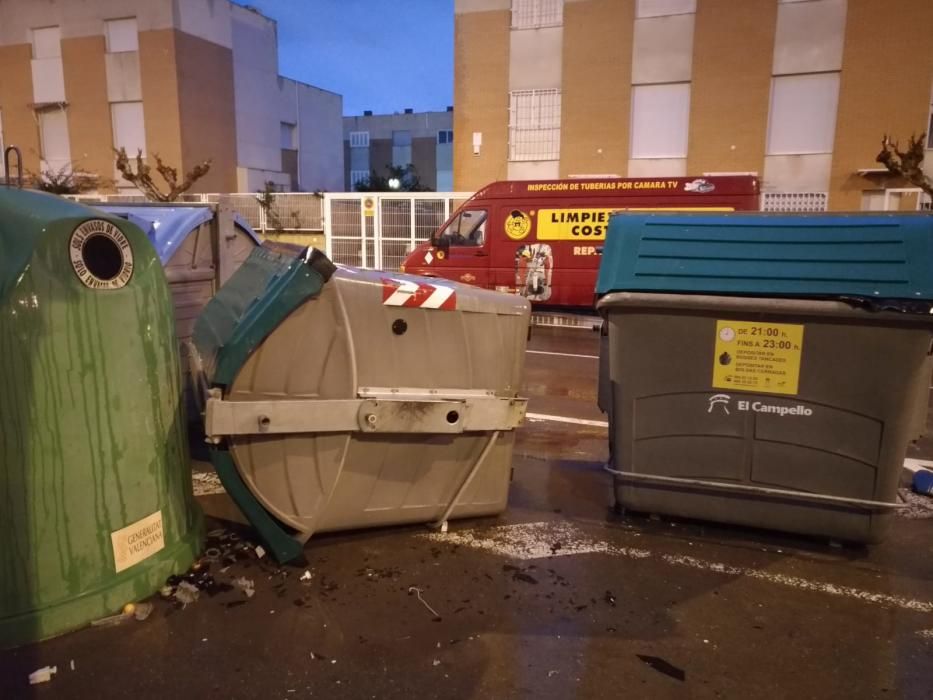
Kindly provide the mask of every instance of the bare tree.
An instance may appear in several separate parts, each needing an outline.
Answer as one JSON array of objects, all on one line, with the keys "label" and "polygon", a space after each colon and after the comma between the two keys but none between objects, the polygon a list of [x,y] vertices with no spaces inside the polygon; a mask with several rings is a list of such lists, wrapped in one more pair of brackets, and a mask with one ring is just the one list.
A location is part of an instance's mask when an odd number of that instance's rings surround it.
[{"label": "bare tree", "polygon": [[114,181],[103,178],[95,173],[77,170],[74,163],[68,163],[57,169],[48,167],[37,173],[27,170],[27,176],[31,187],[38,190],[58,195],[69,195],[80,194],[104,188],[112,187]]},{"label": "bare tree", "polygon": [[168,192],[156,184],[152,177],[150,166],[144,160],[140,149],[135,159],[135,171],[124,148],[115,151],[116,157],[116,167],[125,180],[137,187],[147,198],[153,201],[164,202],[176,201],[179,196],[191,188],[194,183],[209,172],[212,160],[207,160],[198,164],[191,170],[185,174],[183,179],[179,184],[178,177],[178,170],[165,164],[157,154],[152,154],[156,164],[155,169],[168,186]]},{"label": "bare tree", "polygon": [[892,142],[889,136],[885,134],[882,140],[882,149],[875,160],[884,165],[890,172],[903,178],[910,184],[919,188],[933,199],[933,181],[922,171],[922,164],[924,159],[925,143],[926,134],[921,133],[919,137],[913,135],[909,138],[906,151],[900,151],[898,141]]}]

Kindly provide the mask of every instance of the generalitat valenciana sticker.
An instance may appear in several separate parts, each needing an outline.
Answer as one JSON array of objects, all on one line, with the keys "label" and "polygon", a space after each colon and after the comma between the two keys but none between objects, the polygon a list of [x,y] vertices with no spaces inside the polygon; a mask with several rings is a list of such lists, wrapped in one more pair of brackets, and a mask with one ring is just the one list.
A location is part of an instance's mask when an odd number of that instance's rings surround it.
[{"label": "generalitat valenciana sticker", "polygon": [[164,548],[163,518],[160,510],[119,530],[112,532],[111,537],[115,572],[118,573],[146,559],[160,551]]},{"label": "generalitat valenciana sticker", "polygon": [[111,290],[123,288],[132,278],[134,266],[132,249],[128,240],[122,231],[110,222],[102,219],[93,219],[84,222],[73,231],[69,240],[69,254],[72,267],[79,280],[88,288],[100,290]]}]

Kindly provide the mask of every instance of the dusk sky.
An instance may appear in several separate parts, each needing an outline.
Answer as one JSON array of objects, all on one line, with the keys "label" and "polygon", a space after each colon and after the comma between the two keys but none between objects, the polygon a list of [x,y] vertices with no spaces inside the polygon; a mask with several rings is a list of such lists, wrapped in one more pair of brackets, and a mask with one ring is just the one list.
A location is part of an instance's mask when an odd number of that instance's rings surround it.
[{"label": "dusk sky", "polygon": [[453,0],[238,0],[239,4],[252,6],[278,22],[279,64],[282,75],[342,94],[344,98],[344,115],[360,115],[366,108],[378,113],[400,112],[408,106],[416,111],[443,110],[453,102]]}]

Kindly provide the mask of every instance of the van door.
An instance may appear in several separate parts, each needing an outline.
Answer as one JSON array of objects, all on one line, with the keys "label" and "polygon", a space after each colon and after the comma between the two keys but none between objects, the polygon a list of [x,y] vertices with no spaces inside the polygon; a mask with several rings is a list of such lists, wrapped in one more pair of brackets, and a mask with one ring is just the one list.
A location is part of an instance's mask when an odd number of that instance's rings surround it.
[{"label": "van door", "polygon": [[438,253],[446,258],[441,266],[445,278],[487,288],[490,282],[489,269],[489,243],[487,234],[489,213],[487,208],[471,208],[462,210],[436,237]]}]

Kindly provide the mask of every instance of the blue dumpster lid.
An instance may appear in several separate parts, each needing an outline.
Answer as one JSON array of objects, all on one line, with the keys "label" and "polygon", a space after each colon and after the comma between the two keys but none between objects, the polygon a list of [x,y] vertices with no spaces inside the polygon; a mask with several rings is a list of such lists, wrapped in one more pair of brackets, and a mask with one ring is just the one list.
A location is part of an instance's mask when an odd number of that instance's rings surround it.
[{"label": "blue dumpster lid", "polygon": [[[214,211],[208,206],[141,206],[130,204],[99,204],[94,207],[110,214],[127,219],[143,230],[152,242],[162,263],[167,263],[188,236],[202,224],[213,219]],[[261,240],[241,215],[234,213],[235,224],[245,231],[257,245],[261,245]]]},{"label": "blue dumpster lid", "polygon": [[733,294],[760,296],[843,296],[919,300],[933,300],[933,214],[721,214],[619,213],[611,217],[596,288],[598,296],[616,291]]}]

